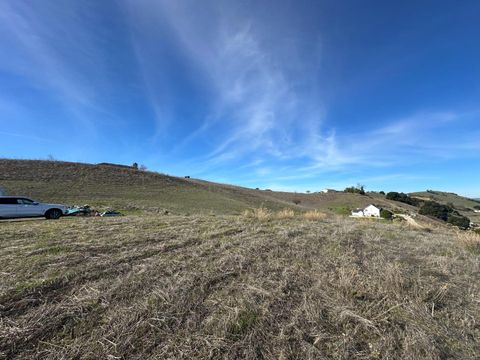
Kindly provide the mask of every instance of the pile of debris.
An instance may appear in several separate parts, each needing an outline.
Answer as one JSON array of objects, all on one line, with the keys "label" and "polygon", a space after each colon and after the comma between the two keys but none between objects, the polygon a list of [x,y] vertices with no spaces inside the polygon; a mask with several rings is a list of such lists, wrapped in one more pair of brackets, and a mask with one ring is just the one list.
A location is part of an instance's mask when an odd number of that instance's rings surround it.
[{"label": "pile of debris", "polygon": [[123,214],[119,212],[114,210],[108,209],[104,211],[100,211],[93,209],[88,205],[84,205],[82,206],[76,206],[70,207],[67,211],[66,217],[67,216],[97,216],[104,217],[123,216]]}]

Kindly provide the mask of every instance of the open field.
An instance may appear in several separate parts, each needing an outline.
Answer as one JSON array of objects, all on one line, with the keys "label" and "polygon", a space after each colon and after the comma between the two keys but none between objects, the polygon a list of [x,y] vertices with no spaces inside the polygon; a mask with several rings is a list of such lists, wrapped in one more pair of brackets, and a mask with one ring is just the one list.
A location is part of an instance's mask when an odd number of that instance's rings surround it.
[{"label": "open field", "polygon": [[480,240],[472,235],[461,235],[445,229],[428,231],[411,228],[406,225],[369,221],[359,221],[331,216],[312,216],[310,220],[285,210],[278,219],[267,216],[167,216],[149,215],[114,218],[65,218],[58,221],[1,221],[0,263],[0,358],[98,359],[225,358],[262,359],[476,359],[480,350]]}]

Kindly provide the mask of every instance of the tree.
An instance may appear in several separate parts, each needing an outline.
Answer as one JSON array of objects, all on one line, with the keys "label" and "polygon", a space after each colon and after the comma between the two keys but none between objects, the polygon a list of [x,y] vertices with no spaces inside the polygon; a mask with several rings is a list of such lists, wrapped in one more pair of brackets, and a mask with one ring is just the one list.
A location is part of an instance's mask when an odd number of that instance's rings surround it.
[{"label": "tree", "polygon": [[147,170],[147,166],[142,164],[139,166],[139,169],[142,171],[146,171]]},{"label": "tree", "polygon": [[433,201],[426,201],[420,209],[418,214],[432,216],[441,220],[446,221],[448,220],[449,214],[453,209],[450,208],[446,206]]},{"label": "tree", "polygon": [[365,195],[365,188],[363,185],[359,184],[356,185],[358,186],[353,186],[345,188],[344,192],[349,193],[357,193],[363,195]]},{"label": "tree", "polygon": [[470,226],[470,221],[467,217],[460,215],[456,215],[450,214],[448,217],[448,218],[447,222],[460,228],[461,229],[468,229]]},{"label": "tree", "polygon": [[133,168],[137,170],[138,170],[138,163],[134,162],[132,165],[132,169]]},{"label": "tree", "polygon": [[387,192],[386,198],[390,200],[401,202],[414,206],[418,206],[422,202],[417,199],[413,198],[408,195],[404,193],[393,192],[389,192],[388,194]]},{"label": "tree", "polygon": [[393,217],[393,213],[391,211],[384,209],[383,208],[380,212],[380,217],[384,218],[385,219],[392,219]]}]

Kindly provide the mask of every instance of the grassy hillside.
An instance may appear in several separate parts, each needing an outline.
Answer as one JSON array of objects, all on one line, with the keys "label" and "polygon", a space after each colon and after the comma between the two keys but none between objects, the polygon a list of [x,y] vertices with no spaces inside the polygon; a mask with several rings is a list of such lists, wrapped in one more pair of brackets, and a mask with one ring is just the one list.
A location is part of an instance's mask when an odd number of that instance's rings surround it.
[{"label": "grassy hillside", "polygon": [[255,194],[245,189],[238,188],[232,190],[195,181],[146,171],[139,171],[132,168],[50,161],[8,160],[0,160],[0,187],[5,188],[9,194],[30,196],[41,201],[50,201],[71,204],[115,207],[122,210],[159,210],[166,209],[175,213],[197,213],[213,211],[219,213],[238,213],[247,208],[263,206],[273,209],[296,206],[291,203],[285,203],[280,200],[262,196],[262,193]]},{"label": "grassy hillside", "polygon": [[446,192],[436,191],[428,190],[430,191],[410,193],[410,196],[425,200],[430,200],[435,201],[442,204],[451,204],[456,209],[463,215],[469,218],[474,223],[480,224],[480,213],[474,213],[473,210],[474,206],[480,206],[480,201],[460,196],[458,194]]},{"label": "grassy hillside", "polygon": [[365,195],[337,192],[325,194],[306,194],[257,190],[193,179],[187,179],[146,171],[140,171],[127,167],[48,161],[12,160],[0,159],[0,187],[5,188],[9,194],[30,196],[40,201],[58,202],[70,204],[114,207],[131,213],[137,211],[148,210],[161,212],[165,209],[177,214],[213,212],[219,214],[237,214],[248,208],[264,207],[275,210],[287,207],[300,211],[313,208],[326,212],[348,215],[351,208],[364,207],[371,203],[402,212],[407,212],[415,210],[408,205],[387,200],[380,194],[369,193]]},{"label": "grassy hillside", "polygon": [[238,358],[247,359],[474,359],[480,352],[478,320],[480,316],[480,239],[447,231],[424,232],[400,225],[356,221],[334,217],[312,222],[299,217],[260,221],[240,216],[160,216],[147,215],[118,218],[67,218],[56,221],[3,222],[0,249],[0,358],[19,359],[39,358],[210,359]]}]

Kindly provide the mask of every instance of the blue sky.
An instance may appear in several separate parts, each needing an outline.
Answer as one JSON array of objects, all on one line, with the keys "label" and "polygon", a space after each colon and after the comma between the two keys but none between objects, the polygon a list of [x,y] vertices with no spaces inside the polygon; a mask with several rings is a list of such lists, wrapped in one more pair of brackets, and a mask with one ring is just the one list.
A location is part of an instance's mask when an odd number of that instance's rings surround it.
[{"label": "blue sky", "polygon": [[437,188],[480,198],[480,1],[324,1],[320,0],[234,1],[158,0],[48,1],[0,0],[0,157],[43,159],[49,156],[66,161],[140,163],[156,171],[254,187],[298,191],[337,188],[362,183],[370,190],[412,191]]}]

